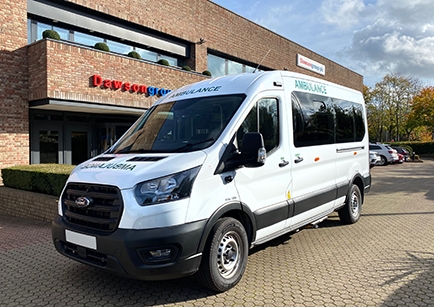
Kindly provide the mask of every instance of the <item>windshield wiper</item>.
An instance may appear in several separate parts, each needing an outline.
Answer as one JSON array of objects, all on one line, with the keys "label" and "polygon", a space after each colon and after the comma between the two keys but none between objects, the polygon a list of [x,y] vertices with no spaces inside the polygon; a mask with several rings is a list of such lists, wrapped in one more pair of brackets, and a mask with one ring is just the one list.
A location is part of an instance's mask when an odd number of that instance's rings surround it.
[{"label": "windshield wiper", "polygon": [[203,140],[191,143],[192,142],[189,142],[180,147],[175,149],[169,152],[181,152],[194,146],[197,145],[208,142],[213,141],[214,141],[214,138],[210,138]]}]

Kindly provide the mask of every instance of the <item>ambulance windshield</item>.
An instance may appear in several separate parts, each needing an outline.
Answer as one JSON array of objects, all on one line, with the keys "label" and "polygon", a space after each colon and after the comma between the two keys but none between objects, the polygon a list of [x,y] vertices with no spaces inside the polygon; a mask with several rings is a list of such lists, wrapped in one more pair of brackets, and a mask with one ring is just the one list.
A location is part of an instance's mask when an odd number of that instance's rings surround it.
[{"label": "ambulance windshield", "polygon": [[213,96],[174,101],[156,105],[150,108],[107,153],[119,154],[126,153],[137,153],[186,152],[198,150],[206,148],[210,146],[215,142],[227,125],[245,98],[244,93],[235,95]]}]

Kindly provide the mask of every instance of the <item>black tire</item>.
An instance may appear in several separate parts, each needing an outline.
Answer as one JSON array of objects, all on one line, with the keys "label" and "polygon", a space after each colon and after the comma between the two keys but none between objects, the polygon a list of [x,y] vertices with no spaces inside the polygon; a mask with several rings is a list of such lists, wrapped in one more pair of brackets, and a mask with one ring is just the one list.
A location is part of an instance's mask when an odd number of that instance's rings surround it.
[{"label": "black tire", "polygon": [[381,159],[378,165],[383,166],[387,165],[388,163],[387,159],[386,158],[386,157],[381,155],[380,157]]},{"label": "black tire", "polygon": [[338,210],[338,214],[340,219],[343,224],[353,224],[357,222],[360,218],[361,214],[362,200],[362,196],[359,188],[357,185],[353,184],[351,188],[347,198],[346,203],[342,208]]},{"label": "black tire", "polygon": [[232,288],[240,281],[246,268],[248,253],[248,240],[246,232],[243,226],[238,220],[231,218],[222,218],[216,223],[212,229],[205,247],[201,264],[197,275],[200,283],[211,290],[218,292],[223,292]]}]

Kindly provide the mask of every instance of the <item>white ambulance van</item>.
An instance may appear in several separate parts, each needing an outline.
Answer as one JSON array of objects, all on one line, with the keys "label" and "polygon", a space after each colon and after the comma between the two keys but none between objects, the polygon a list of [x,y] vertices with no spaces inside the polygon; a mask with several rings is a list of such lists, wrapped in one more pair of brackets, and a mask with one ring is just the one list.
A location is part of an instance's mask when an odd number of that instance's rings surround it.
[{"label": "white ambulance van", "polygon": [[118,142],[104,153],[77,166],[70,176],[59,200],[58,215],[52,224],[52,235],[56,250],[69,258],[125,276],[145,280],[172,279],[196,273],[200,282],[207,287],[219,292],[226,291],[237,284],[245,271],[249,249],[306,225],[319,223],[336,210],[342,223],[349,224],[359,221],[365,193],[369,192],[370,182],[368,131],[363,98],[360,92],[305,75],[284,71],[273,71],[220,77],[189,85],[165,95],[140,117]]}]

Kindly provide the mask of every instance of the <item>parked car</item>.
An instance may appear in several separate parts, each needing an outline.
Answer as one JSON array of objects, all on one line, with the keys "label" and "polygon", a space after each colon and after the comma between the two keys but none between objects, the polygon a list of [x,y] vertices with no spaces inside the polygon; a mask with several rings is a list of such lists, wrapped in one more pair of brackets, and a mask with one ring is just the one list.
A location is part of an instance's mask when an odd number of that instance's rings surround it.
[{"label": "parked car", "polygon": [[398,163],[403,163],[404,161],[404,155],[400,153],[397,154],[399,159],[398,158]]},{"label": "parked car", "polygon": [[407,160],[410,156],[410,155],[409,151],[402,147],[394,146],[391,147],[394,149],[399,153],[397,154],[402,154],[403,156],[403,160],[406,161],[407,161]]},{"label": "parked car", "polygon": [[398,153],[398,152],[395,148],[394,150],[391,146],[392,151],[393,151],[394,163],[403,163],[404,161],[404,156],[402,154]]},{"label": "parked car", "polygon": [[370,151],[369,153],[370,167],[371,168],[380,163],[381,161],[381,159],[379,155],[374,151]]},{"label": "parked car", "polygon": [[396,163],[399,159],[396,152],[389,146],[385,144],[379,143],[370,143],[369,148],[370,151],[374,151],[375,152],[379,155],[381,160],[378,164],[379,165],[386,165],[390,163]]}]

